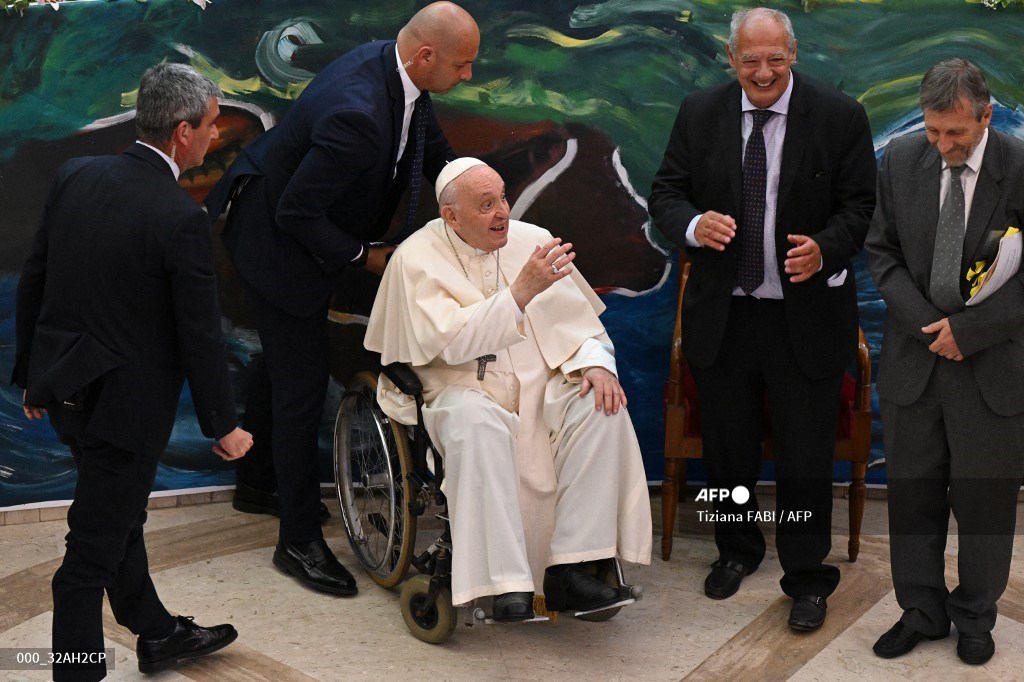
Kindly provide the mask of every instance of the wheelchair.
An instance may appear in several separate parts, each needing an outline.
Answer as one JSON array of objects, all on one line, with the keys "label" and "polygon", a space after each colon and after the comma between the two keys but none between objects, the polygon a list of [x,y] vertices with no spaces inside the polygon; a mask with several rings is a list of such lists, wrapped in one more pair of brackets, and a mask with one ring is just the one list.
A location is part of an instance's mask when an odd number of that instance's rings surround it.
[{"label": "wheelchair", "polygon": [[[357,559],[376,584],[389,589],[400,586],[400,604],[403,618],[413,637],[430,644],[442,644],[453,633],[459,619],[451,594],[452,540],[446,500],[440,488],[444,473],[440,457],[433,457],[433,467],[428,466],[428,454],[435,452],[422,420],[422,384],[413,371],[400,362],[383,368],[383,372],[402,392],[416,399],[417,425],[409,428],[390,419],[376,403],[377,372],[358,372],[349,383],[340,403],[335,426],[333,455],[336,491],[348,540]],[[626,584],[618,560],[611,559],[590,565],[591,574],[619,591],[620,601],[602,609],[565,614],[585,620],[602,622],[615,616],[621,608],[642,598],[642,588]],[[440,534],[422,553],[414,553],[418,521],[431,507],[444,526]],[[482,598],[462,609],[464,624],[490,623],[492,597]],[[535,621],[557,622],[558,613],[545,611],[541,598],[535,598]],[[419,574],[405,580],[411,565]]]}]

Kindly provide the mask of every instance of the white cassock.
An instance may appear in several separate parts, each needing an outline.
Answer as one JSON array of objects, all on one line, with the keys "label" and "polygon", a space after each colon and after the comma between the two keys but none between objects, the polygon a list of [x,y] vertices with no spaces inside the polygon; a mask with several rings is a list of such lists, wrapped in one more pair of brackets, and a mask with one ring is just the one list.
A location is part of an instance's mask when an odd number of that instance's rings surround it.
[{"label": "white cassock", "polygon": [[[453,537],[453,602],[460,605],[482,596],[521,591],[541,593],[546,566],[613,557],[636,563],[649,564],[652,544],[651,513],[643,463],[632,424],[625,409],[612,416],[595,409],[593,394],[578,398],[581,370],[597,365],[616,373],[612,344],[597,316],[605,307],[577,271],[535,297],[520,314],[508,288],[535,249],[553,239],[549,232],[531,224],[510,220],[508,244],[492,254],[479,251],[466,244],[438,218],[411,236],[395,251],[386,270],[368,324],[365,346],[382,354],[382,363],[404,362],[411,366],[424,384],[424,424],[445,461],[444,489],[448,500]],[[382,375],[377,395],[383,411],[403,424],[415,424],[415,404]],[[480,381],[477,357],[494,354]]]}]

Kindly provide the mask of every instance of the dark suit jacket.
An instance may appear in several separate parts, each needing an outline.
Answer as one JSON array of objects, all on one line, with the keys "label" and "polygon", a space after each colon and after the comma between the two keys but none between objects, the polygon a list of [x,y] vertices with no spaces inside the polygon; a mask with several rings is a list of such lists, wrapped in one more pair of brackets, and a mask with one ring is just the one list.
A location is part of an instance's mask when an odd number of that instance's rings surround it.
[{"label": "dark suit jacket", "polygon": [[[331,63],[315,77],[279,124],[248,146],[209,195],[207,205],[211,217],[220,215],[238,178],[254,175],[232,206],[224,238],[241,277],[272,304],[293,315],[307,316],[322,307],[331,293],[338,272],[359,254],[362,243],[378,239],[386,230],[407,183],[416,140],[412,128],[396,177],[392,177],[399,146],[405,99],[396,59],[394,41],[378,41],[357,47]],[[433,181],[452,153],[433,113],[427,121],[423,173]],[[415,106],[421,107],[430,95],[424,92]]]},{"label": "dark suit jacket", "polygon": [[[856,288],[850,260],[861,249],[874,205],[875,163],[869,127],[863,107],[837,90],[795,72],[782,157],[777,209],[776,248],[789,332],[800,368],[809,378],[821,378],[845,370],[857,344]],[[741,87],[735,81],[692,94],[683,101],[649,200],[649,209],[657,227],[677,244],[684,247],[686,229],[694,215],[713,210],[740,219],[742,182]],[[735,284],[737,257],[731,245],[721,252],[708,248],[690,249],[692,267],[683,302],[683,347],[688,361],[699,367],[709,367],[716,358],[724,334]],[[822,249],[823,270],[804,283],[792,284],[783,269],[787,251],[793,246],[786,240],[787,234],[810,235]],[[847,269],[846,282],[834,288],[826,286],[826,278]]]},{"label": "dark suit jacket", "polygon": [[[924,392],[937,356],[927,349],[934,336],[920,332],[921,328],[948,316],[929,300],[929,287],[939,206],[941,158],[923,135],[912,135],[890,141],[879,171],[878,200],[866,246],[871,271],[888,309],[877,384],[879,396],[900,405],[911,404]],[[986,403],[998,415],[1009,416],[1024,413],[1024,273],[1020,272],[982,303],[948,315],[952,333]],[[1024,222],[1024,142],[991,129],[968,217],[962,265],[962,293],[967,294],[966,270],[978,259],[992,260],[998,243],[991,236],[1001,236],[1009,225],[1020,228]]]},{"label": "dark suit jacket", "polygon": [[[58,431],[83,431],[128,451],[157,456],[166,448],[184,380],[187,376],[203,434],[219,439],[236,427],[236,416],[222,335],[208,216],[177,184],[167,163],[153,151],[136,143],[121,155],[72,159],[61,167],[51,189],[33,247],[19,281],[16,306],[17,346],[13,383],[27,389],[27,403],[48,407]],[[76,402],[85,412],[69,413],[63,401]]]}]

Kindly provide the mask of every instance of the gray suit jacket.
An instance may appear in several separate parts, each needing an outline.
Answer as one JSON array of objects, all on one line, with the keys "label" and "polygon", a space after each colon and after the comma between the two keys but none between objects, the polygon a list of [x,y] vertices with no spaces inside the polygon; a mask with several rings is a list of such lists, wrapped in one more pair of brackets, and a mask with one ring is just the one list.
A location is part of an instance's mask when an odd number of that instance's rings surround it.
[{"label": "gray suit jacket", "polygon": [[[931,302],[928,294],[939,205],[941,158],[923,134],[894,139],[888,146],[879,170],[877,203],[865,248],[873,276],[888,309],[877,386],[880,397],[902,406],[916,401],[925,389],[937,356],[927,349],[933,338],[920,329],[947,316]],[[1020,272],[984,302],[948,316],[954,337],[987,405],[998,415],[1013,416],[1024,411],[1024,274]],[[969,214],[961,270],[962,291],[966,294],[966,271],[976,260],[993,257],[1000,237],[1008,226],[1022,227],[1024,219],[1024,142],[991,129]]]}]

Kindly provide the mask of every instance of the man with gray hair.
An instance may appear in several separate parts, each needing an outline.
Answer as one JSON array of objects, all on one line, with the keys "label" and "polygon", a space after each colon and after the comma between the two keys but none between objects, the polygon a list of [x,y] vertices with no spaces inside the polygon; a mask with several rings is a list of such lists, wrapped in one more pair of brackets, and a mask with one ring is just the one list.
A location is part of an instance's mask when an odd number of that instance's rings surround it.
[{"label": "man with gray hair", "polygon": [[[737,81],[693,93],[683,101],[650,195],[649,209],[657,227],[690,255],[691,271],[682,304],[682,344],[700,399],[704,456],[710,487],[753,490],[759,476],[766,397],[776,460],[776,510],[810,512],[800,520],[779,514],[776,543],[783,571],[782,590],[794,599],[788,624],[795,630],[815,630],[826,620],[826,599],[839,584],[839,569],[823,563],[831,548],[832,466],[843,375],[854,356],[858,337],[857,300],[851,260],[863,244],[874,203],[875,160],[864,107],[835,89],[791,70],[798,49],[789,18],[774,9],[756,8],[734,13],[727,53]],[[705,595],[716,600],[731,597],[765,557],[765,540],[756,523],[758,500],[752,494],[749,499],[716,501],[715,540],[720,553],[704,583]]]},{"label": "man with gray hair", "polygon": [[[652,542],[650,508],[642,460],[616,372],[614,349],[597,315],[605,308],[573,265],[572,247],[536,226],[509,219],[504,183],[498,173],[477,159],[461,158],[442,169],[435,184],[441,216],[412,235],[397,250],[387,268],[368,323],[365,347],[382,354],[382,363],[406,362],[424,383],[424,424],[445,462],[445,487],[454,542],[452,592],[455,605],[494,595],[493,618],[501,622],[532,618],[533,593],[544,593],[548,611],[603,609],[619,600],[618,592],[590,574],[591,565],[613,557],[648,564]],[[385,412],[402,423],[416,423],[415,406],[382,374],[377,398]]]},{"label": "man with gray hair", "polygon": [[73,502],[68,513],[67,552],[53,579],[53,676],[55,680],[99,680],[105,676],[102,606],[105,591],[116,620],[136,634],[139,671],[155,672],[188,658],[216,651],[238,636],[231,624],[205,628],[165,610],[150,578],[142,530],[159,458],[170,436],[183,383],[187,378],[202,433],[218,441],[211,449],[226,461],[242,457],[253,443],[250,434],[238,428],[224,345],[211,246],[211,223],[203,210],[176,182],[179,173],[201,164],[217,128],[219,88],[185,64],[160,64],[142,75],[136,110],[138,141],[120,155],[72,159],[59,168],[17,290],[15,383],[24,389],[24,413],[30,420],[48,416],[59,439],[70,448],[78,474]]},{"label": "man with gray hair", "polygon": [[[993,656],[996,603],[1008,583],[1018,491],[1024,471],[1024,286],[1024,276],[1019,271],[983,300],[974,293],[978,272],[991,264],[1009,227],[1020,228],[1024,219],[1024,142],[989,128],[993,110],[985,77],[974,64],[958,58],[941,61],[925,73],[919,91],[925,132],[890,141],[878,174],[878,200],[866,246],[870,268],[888,309],[877,383],[883,423],[889,493],[888,498],[892,574],[896,595],[903,612],[899,621],[874,644],[874,653],[888,659],[908,653],[923,639],[945,639],[953,622],[959,634],[957,653],[966,664],[982,664]],[[945,580],[945,552],[950,510],[957,519],[959,584],[950,593]]]}]

